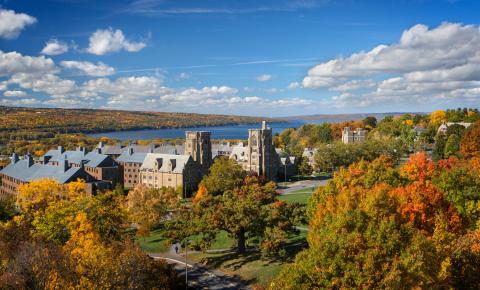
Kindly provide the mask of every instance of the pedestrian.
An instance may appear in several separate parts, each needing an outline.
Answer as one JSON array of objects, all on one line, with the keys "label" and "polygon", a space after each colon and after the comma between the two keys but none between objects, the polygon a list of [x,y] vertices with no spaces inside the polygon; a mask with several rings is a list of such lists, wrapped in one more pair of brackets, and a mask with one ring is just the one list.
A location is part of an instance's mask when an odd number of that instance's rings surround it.
[{"label": "pedestrian", "polygon": [[177,255],[178,253],[178,249],[179,251],[178,246],[179,245],[175,245],[175,251]]}]

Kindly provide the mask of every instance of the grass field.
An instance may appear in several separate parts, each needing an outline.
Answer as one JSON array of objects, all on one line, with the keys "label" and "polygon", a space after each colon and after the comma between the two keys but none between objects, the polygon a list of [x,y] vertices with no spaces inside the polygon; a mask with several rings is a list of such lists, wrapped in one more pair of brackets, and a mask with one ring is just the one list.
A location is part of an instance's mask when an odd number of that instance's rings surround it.
[{"label": "grass field", "polygon": [[167,252],[169,249],[170,245],[167,240],[164,236],[163,231],[163,230],[158,229],[160,230],[155,230],[151,231],[149,236],[147,237],[139,237],[137,240],[139,244],[143,251],[153,253],[158,253]]},{"label": "grass field", "polygon": [[308,200],[313,192],[315,188],[304,188],[306,189],[302,189],[288,193],[289,194],[280,195],[277,199],[282,200],[288,202],[294,203],[294,202],[302,204],[307,204]]},{"label": "grass field", "polygon": [[242,280],[252,285],[258,284],[265,286],[277,275],[285,264],[292,261],[297,253],[306,246],[306,231],[302,231],[297,235],[292,235],[288,242],[287,252],[284,257],[273,259],[263,257],[259,251],[250,251],[245,254],[238,254],[233,251],[225,251],[213,253],[195,253],[189,254],[189,258],[195,261],[206,264],[228,274],[235,276],[239,276]]}]

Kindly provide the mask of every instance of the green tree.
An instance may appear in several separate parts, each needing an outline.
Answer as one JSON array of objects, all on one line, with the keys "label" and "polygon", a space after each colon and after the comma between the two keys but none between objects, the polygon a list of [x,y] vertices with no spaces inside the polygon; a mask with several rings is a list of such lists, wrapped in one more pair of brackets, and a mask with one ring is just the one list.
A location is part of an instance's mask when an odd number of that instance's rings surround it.
[{"label": "green tree", "polygon": [[451,156],[457,156],[460,149],[461,137],[455,134],[451,134],[450,137],[449,135],[445,144],[444,152],[443,156],[446,158],[450,157]]},{"label": "green tree", "polygon": [[2,221],[6,221],[12,218],[16,213],[15,203],[14,198],[10,197],[2,197],[4,198],[0,198],[0,222]]},{"label": "green tree", "polygon": [[209,174],[203,178],[201,182],[210,194],[215,195],[223,194],[225,192],[233,189],[237,187],[243,183],[243,180],[246,175],[245,171],[243,169],[235,160],[226,158],[217,158],[209,170]]},{"label": "green tree", "polygon": [[445,146],[446,142],[445,137],[443,134],[440,133],[435,136],[434,146],[432,152],[432,159],[436,161],[440,160],[444,158]]},{"label": "green tree", "polygon": [[[196,200],[188,214],[192,221],[189,227],[193,228],[198,233],[203,235],[206,246],[215,237],[215,233],[224,230],[237,241],[237,250],[240,254],[245,252],[247,239],[252,238],[257,238],[264,239],[277,237],[272,235],[272,231],[292,232],[296,231],[294,226],[302,215],[295,210],[298,206],[290,206],[283,202],[277,202],[275,184],[272,182],[265,183],[261,177],[255,176],[248,176],[242,185],[226,191],[221,195],[215,196],[209,193]],[[268,247],[276,242],[271,241],[265,243]],[[180,217],[183,221],[186,218]],[[175,231],[175,227],[170,229]]]},{"label": "green tree", "polygon": [[377,121],[376,117],[372,116],[369,116],[362,120],[362,121],[365,127],[369,126],[372,129],[376,127],[377,125]]},{"label": "green tree", "polygon": [[308,162],[308,158],[304,157],[301,157],[300,160],[298,167],[298,173],[301,175],[311,175],[313,171],[313,169],[309,163]]}]

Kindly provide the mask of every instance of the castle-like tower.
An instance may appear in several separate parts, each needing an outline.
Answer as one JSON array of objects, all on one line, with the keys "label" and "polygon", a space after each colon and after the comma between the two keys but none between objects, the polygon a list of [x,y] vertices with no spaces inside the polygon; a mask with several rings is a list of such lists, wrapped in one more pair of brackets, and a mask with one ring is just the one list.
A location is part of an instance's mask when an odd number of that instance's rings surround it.
[{"label": "castle-like tower", "polygon": [[247,163],[244,168],[248,171],[255,172],[259,175],[264,177],[268,180],[276,180],[278,169],[278,158],[272,140],[272,129],[267,127],[267,122],[263,120],[261,129],[249,129],[249,134],[247,152]]},{"label": "castle-like tower", "polygon": [[185,150],[185,154],[192,156],[193,160],[200,164],[202,170],[202,174],[207,174],[208,170],[212,163],[212,152],[211,137],[211,133],[206,131],[186,131]]}]

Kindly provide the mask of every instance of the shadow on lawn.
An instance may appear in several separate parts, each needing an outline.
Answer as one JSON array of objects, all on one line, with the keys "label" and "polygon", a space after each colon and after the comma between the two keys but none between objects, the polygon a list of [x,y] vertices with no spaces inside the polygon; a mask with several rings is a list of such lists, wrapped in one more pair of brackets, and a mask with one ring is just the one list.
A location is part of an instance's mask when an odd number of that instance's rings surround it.
[{"label": "shadow on lawn", "polygon": [[202,263],[215,268],[223,267],[228,269],[237,270],[250,262],[259,261],[266,265],[273,263],[287,263],[293,261],[297,253],[306,248],[308,244],[305,239],[289,243],[285,247],[285,254],[283,255],[270,256],[266,257],[256,248],[248,248],[246,253],[241,254],[237,253],[234,249],[227,251],[218,252],[213,256],[206,257],[201,260]]}]

